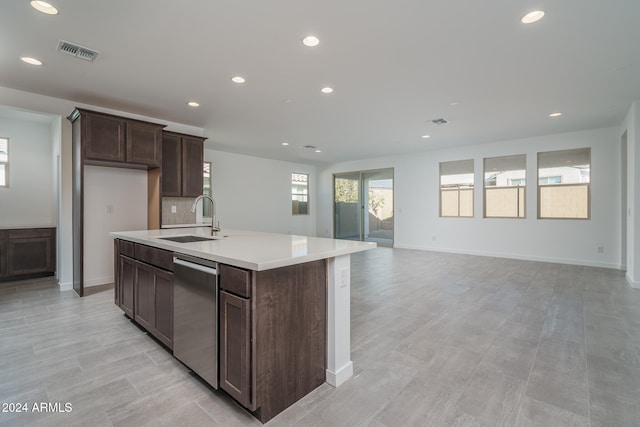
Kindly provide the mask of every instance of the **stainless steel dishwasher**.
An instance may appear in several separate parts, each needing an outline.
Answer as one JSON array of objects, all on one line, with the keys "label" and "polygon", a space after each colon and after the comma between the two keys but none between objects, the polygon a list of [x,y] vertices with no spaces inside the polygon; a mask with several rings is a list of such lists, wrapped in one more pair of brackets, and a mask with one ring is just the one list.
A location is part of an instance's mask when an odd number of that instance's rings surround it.
[{"label": "stainless steel dishwasher", "polygon": [[218,313],[218,297],[217,264],[214,262],[181,254],[174,254],[174,324],[173,355],[182,362],[214,388],[218,389],[218,327],[217,323]]}]

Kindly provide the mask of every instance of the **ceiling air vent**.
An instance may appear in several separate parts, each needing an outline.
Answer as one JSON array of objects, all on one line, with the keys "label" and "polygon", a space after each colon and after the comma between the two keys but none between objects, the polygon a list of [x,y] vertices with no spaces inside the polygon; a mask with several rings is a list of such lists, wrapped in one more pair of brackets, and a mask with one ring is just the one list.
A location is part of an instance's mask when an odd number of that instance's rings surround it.
[{"label": "ceiling air vent", "polygon": [[438,118],[436,119],[430,120],[429,123],[435,125],[441,125],[449,123],[448,120],[447,120],[443,118]]},{"label": "ceiling air vent", "polygon": [[99,54],[97,51],[84,47],[62,40],[60,40],[58,46],[58,51],[62,52],[75,57],[81,59],[91,62],[95,61]]}]

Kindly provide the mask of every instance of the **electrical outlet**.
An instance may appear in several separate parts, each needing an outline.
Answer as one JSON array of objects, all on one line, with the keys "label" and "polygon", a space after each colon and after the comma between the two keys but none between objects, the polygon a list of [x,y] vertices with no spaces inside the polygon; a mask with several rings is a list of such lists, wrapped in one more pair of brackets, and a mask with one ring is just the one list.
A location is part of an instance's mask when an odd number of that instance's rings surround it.
[{"label": "electrical outlet", "polygon": [[109,214],[113,214],[114,209],[113,205],[110,204],[106,206],[107,213]]},{"label": "electrical outlet", "polygon": [[599,254],[603,254],[604,252],[604,248],[603,246],[599,246],[597,247],[597,251]]},{"label": "electrical outlet", "polygon": [[177,213],[177,207],[175,206],[171,206],[171,213],[175,213],[173,214]]}]

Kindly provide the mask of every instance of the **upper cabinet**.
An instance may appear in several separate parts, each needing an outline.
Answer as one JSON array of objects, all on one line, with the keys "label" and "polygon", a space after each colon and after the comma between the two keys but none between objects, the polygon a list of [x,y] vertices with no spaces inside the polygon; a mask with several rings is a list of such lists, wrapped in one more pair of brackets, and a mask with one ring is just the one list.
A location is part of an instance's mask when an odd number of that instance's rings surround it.
[{"label": "upper cabinet", "polygon": [[203,193],[203,182],[204,142],[206,138],[197,137],[173,132],[163,131],[162,156],[162,196],[167,197],[196,197]]},{"label": "upper cabinet", "polygon": [[163,125],[146,122],[80,109],[75,109],[68,118],[73,122],[80,118],[80,138],[82,142],[84,164],[102,164],[106,162],[110,163],[114,166],[129,167],[141,167],[153,168],[161,166],[162,134]]}]

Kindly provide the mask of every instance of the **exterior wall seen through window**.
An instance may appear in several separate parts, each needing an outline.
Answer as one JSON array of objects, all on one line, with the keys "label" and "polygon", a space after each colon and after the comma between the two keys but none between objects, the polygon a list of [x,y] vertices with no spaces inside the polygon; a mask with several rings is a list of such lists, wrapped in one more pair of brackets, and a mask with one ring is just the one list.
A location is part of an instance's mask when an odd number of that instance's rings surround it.
[{"label": "exterior wall seen through window", "polygon": [[470,160],[444,162],[440,162],[440,217],[473,217],[473,199],[474,177],[474,162],[471,158]]},{"label": "exterior wall seen through window", "polygon": [[521,155],[484,158],[484,218],[525,218],[526,155]]},{"label": "exterior wall seen through window", "polygon": [[538,153],[538,219],[590,219],[590,171],[591,163],[590,148],[575,149]]}]

